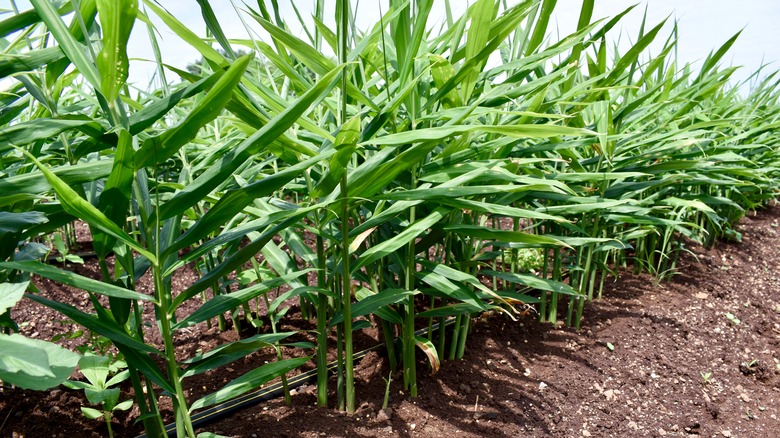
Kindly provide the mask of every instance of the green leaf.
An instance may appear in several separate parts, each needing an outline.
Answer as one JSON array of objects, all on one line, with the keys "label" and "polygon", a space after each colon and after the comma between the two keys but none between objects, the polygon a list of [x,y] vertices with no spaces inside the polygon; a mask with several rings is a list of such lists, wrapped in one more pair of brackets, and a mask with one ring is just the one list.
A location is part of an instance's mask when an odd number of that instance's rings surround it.
[{"label": "green leaf", "polygon": [[133,401],[134,400],[130,399],[123,402],[117,404],[113,409],[115,411],[126,411],[133,407]]},{"label": "green leaf", "polygon": [[335,149],[336,153],[332,155],[329,161],[329,171],[315,189],[311,192],[311,197],[316,199],[328,194],[333,190],[347,171],[348,166],[356,149],[357,142],[360,135],[360,116],[355,116],[345,123],[336,135]]},{"label": "green leaf", "polygon": [[230,220],[238,213],[257,199],[271,194],[322,160],[328,154],[322,154],[281,170],[258,180],[239,189],[231,190],[222,196],[217,203],[177,240],[174,245],[166,249],[167,255],[199,240],[221,227]]},{"label": "green leaf", "polygon": [[[353,318],[357,318],[363,316],[374,313],[381,308],[402,301],[412,295],[418,294],[420,291],[410,291],[403,289],[387,289],[369,296],[351,305],[351,313]],[[329,322],[330,327],[337,325],[343,321],[343,313],[337,312]]]},{"label": "green leaf", "polygon": [[156,257],[137,242],[117,225],[91,204],[82,198],[67,184],[55,174],[47,168],[32,155],[24,150],[25,155],[34,163],[45,176],[49,183],[55,190],[63,207],[67,213],[79,218],[91,225],[98,228],[117,239],[123,242],[139,253],[147,258],[153,264],[157,263]]},{"label": "green leaf", "polygon": [[295,216],[265,231],[260,235],[209,272],[200,279],[177,296],[172,303],[172,307],[175,308],[188,299],[192,298],[199,292],[208,288],[216,281],[220,278],[237,269],[250,259],[256,255],[270,240],[282,230],[290,226],[298,221],[301,216]]},{"label": "green leaf", "polygon": [[[0,22],[0,38],[4,38],[12,33],[23,29],[27,27],[40,22],[41,20],[40,16],[36,10],[32,9],[14,15]],[[67,14],[73,11],[71,2],[65,2],[57,12],[61,15]]]},{"label": "green leaf", "polygon": [[0,59],[0,78],[4,78],[18,73],[32,71],[37,69],[47,64],[52,63],[65,58],[65,55],[59,47],[48,47],[50,48],[39,49],[32,52],[17,54],[4,54]]},{"label": "green leaf", "polygon": [[111,297],[148,301],[155,302],[154,297],[129,290],[112,284],[99,281],[68,271],[63,270],[37,261],[25,261],[21,262],[0,262],[0,268],[15,269],[36,274],[62,284],[68,285],[86,291]]},{"label": "green leaf", "polygon": [[198,3],[201,9],[201,14],[208,29],[222,47],[225,52],[230,55],[231,58],[236,58],[230,42],[224,33],[219,23],[211,5],[208,0],[197,0]]},{"label": "green leaf", "polygon": [[160,370],[152,359],[145,353],[134,347],[129,347],[123,344],[114,342],[116,346],[125,357],[127,363],[149,378],[153,382],[161,388],[171,394],[175,394],[176,390],[173,385]]},{"label": "green leaf", "polygon": [[448,211],[446,208],[439,207],[425,218],[421,219],[410,225],[402,232],[396,236],[370,248],[362,253],[355,264],[351,268],[353,272],[378,260],[392,253],[398,249],[412,241],[446,216]]},{"label": "green leaf", "polygon": [[102,411],[93,408],[85,407],[80,407],[81,411],[84,416],[89,419],[99,419],[103,418],[104,415]]},{"label": "green leaf", "polygon": [[305,286],[301,287],[297,287],[286,292],[280,295],[276,298],[268,309],[268,314],[274,314],[280,305],[292,298],[294,298],[304,294],[311,294],[312,292],[324,295],[336,299],[337,297],[335,293],[329,289],[312,286]]},{"label": "green leaf", "polygon": [[8,335],[0,334],[0,378],[3,382],[27,389],[44,390],[57,386],[66,380],[76,367],[79,360],[79,355],[52,343],[28,338],[18,334]]},{"label": "green leaf", "polygon": [[[50,191],[52,187],[49,183],[45,175],[41,172],[31,172],[29,173],[7,177],[0,179],[0,205],[8,205],[14,195],[23,194],[41,194]],[[99,161],[74,165],[59,166],[53,169],[53,173],[63,180],[66,184],[74,186],[81,183],[94,181],[109,175],[113,164],[108,160]]]},{"label": "green leaf", "polygon": [[163,162],[172,156],[183,146],[194,139],[201,128],[208,123],[212,122],[222,111],[233,96],[233,92],[240,82],[252,58],[250,54],[236,60],[220,78],[203,99],[199,101],[193,109],[181,123],[159,135],[146,140],[140,149],[135,155],[135,168],[140,169],[144,167],[152,166]]},{"label": "green leaf", "polygon": [[4,314],[7,310],[11,308],[22,299],[30,281],[20,283],[0,283],[0,314]]},{"label": "green leaf", "polygon": [[450,300],[456,300],[465,303],[474,311],[485,311],[489,309],[479,298],[475,292],[462,284],[463,283],[455,282],[437,272],[422,271],[417,276],[424,282],[432,287],[436,291],[425,292],[429,295],[445,297]]},{"label": "green leaf", "polygon": [[433,263],[427,260],[421,260],[417,263],[421,263],[423,267],[429,269],[434,273],[442,276],[449,280],[457,282],[461,284],[467,284],[489,295],[495,296],[493,290],[482,284],[478,278],[472,275],[444,264]]},{"label": "green leaf", "polygon": [[116,343],[124,345],[137,352],[160,354],[158,350],[151,346],[143,343],[124,332],[121,328],[106,322],[92,315],[87,314],[70,305],[47,299],[40,296],[27,294],[26,296],[30,299],[53,309],[61,313],[71,319],[75,322],[93,331],[110,339]]},{"label": "green leaf", "polygon": [[[133,148],[132,137],[128,131],[121,129],[118,135],[118,140],[114,155],[114,161],[111,173],[100,196],[98,207],[110,220],[117,224],[125,224],[130,204],[132,184],[136,174],[133,165],[133,156],[135,152]],[[105,258],[115,243],[115,239],[97,230],[93,230],[93,247],[100,258]]]},{"label": "green leaf", "polygon": [[86,353],[79,361],[79,368],[81,372],[94,387],[101,388],[106,387],[109,371],[109,358],[91,353]]},{"label": "green leaf", "polygon": [[447,317],[467,314],[484,311],[482,308],[476,307],[468,303],[459,303],[455,304],[439,307],[415,314],[417,318],[434,318]]},{"label": "green leaf", "polygon": [[74,65],[78,71],[96,90],[100,90],[101,78],[95,65],[86,55],[87,51],[85,46],[79,43],[70,32],[60,16],[59,12],[54,8],[54,4],[49,0],[30,0],[30,2],[38,13],[50,32],[58,43],[61,49]]},{"label": "green leaf", "polygon": [[737,325],[741,323],[741,320],[733,314],[729,312],[730,313],[725,313],[726,318],[732,323],[735,325]]},{"label": "green leaf", "polygon": [[478,201],[459,199],[448,199],[437,199],[437,203],[466,210],[478,211],[498,216],[502,216],[518,218],[528,218],[552,221],[562,223],[566,223],[570,222],[565,218],[525,209],[493,203],[482,202]]},{"label": "green leaf", "polygon": [[482,240],[486,240],[504,242],[512,242],[536,245],[562,246],[567,247],[565,243],[557,239],[541,235],[525,233],[526,232],[504,230],[478,226],[474,225],[463,225],[453,224],[451,225],[445,225],[441,227],[442,230],[477,238]]},{"label": "green leaf", "polygon": [[15,146],[21,146],[33,143],[39,140],[46,140],[56,136],[61,133],[70,130],[87,126],[102,132],[103,129],[101,125],[89,117],[81,115],[65,115],[49,118],[38,118],[4,127],[0,131],[0,152],[4,152]]},{"label": "green leaf", "polygon": [[[83,44],[85,41],[85,36],[83,31],[92,28],[97,16],[97,9],[96,0],[80,0],[73,5],[77,5],[79,9],[79,14],[73,14],[69,28],[70,33],[76,41]],[[63,57],[63,59],[50,63],[46,67],[46,85],[51,88],[63,74],[71,63],[67,58]]]},{"label": "green leaf", "polygon": [[362,144],[389,145],[401,145],[412,143],[430,141],[440,141],[452,136],[468,133],[496,134],[516,138],[546,138],[544,137],[595,135],[591,130],[554,125],[533,125],[453,125],[419,129],[374,138],[363,142]]},{"label": "green leaf", "polygon": [[483,270],[482,273],[493,276],[511,283],[530,287],[538,290],[558,293],[575,296],[580,294],[577,291],[567,284],[547,279],[542,279],[533,275],[507,272],[500,272],[489,270]]},{"label": "green leaf", "polygon": [[97,8],[103,35],[102,49],[97,56],[97,67],[101,77],[101,91],[110,103],[117,98],[128,76],[129,64],[127,53],[127,45],[136,17],[138,9],[137,0],[97,0]]},{"label": "green leaf", "polygon": [[[477,56],[482,49],[484,49],[489,38],[489,32],[485,31],[490,28],[490,23],[494,20],[498,9],[498,4],[493,0],[478,0],[471,9],[471,23],[468,31],[465,52],[465,59],[472,59]],[[482,62],[475,64],[471,64],[463,67],[469,69],[462,82],[462,86],[461,91],[462,101],[468,103],[470,99],[479,75],[487,60],[482,60]]]},{"label": "green leaf", "polygon": [[302,357],[269,363],[253,370],[230,382],[221,389],[214,393],[210,394],[195,401],[190,407],[190,411],[218,404],[231,399],[252,390],[269,381],[303,365],[309,361],[309,357]]},{"label": "green leaf", "polygon": [[217,70],[212,74],[181,89],[159,99],[151,103],[146,102],[143,108],[129,117],[129,130],[131,134],[136,135],[152,125],[159,120],[183,99],[189,98],[207,89],[212,88],[216,81],[224,75],[225,70]]},{"label": "green leaf", "polygon": [[216,162],[190,184],[161,206],[160,219],[163,220],[182,213],[208,195],[212,190],[231,176],[233,172],[246,162],[249,158],[261,151],[278,137],[283,135],[306,111],[313,103],[317,101],[335,85],[344,66],[340,66],[321,78],[317,83],[302,96],[243,142],[233,151]]},{"label": "green leaf", "polygon": [[527,46],[526,45],[525,55],[528,56],[532,54],[542,43],[547,34],[547,30],[550,18],[557,2],[557,0],[544,0],[542,4],[542,9],[540,14],[536,21],[533,32]]},{"label": "green leaf", "polygon": [[[260,17],[254,17],[263,28],[275,39],[282,43],[288,49],[297,56],[298,60],[311,69],[315,74],[323,76],[337,67],[329,58],[289,32]],[[347,92],[350,97],[371,108],[377,111],[380,110],[372,100],[368,98],[350,81],[347,82]]]},{"label": "green leaf", "polygon": [[[431,74],[437,88],[442,88],[455,74],[454,66],[445,58],[439,55],[430,54],[428,55],[431,66]],[[442,97],[442,102],[445,108],[454,108],[462,106],[462,101],[460,95],[454,90],[450,90],[446,95]]]},{"label": "green leaf", "polygon": [[191,314],[173,326],[174,331],[175,330],[191,326],[236,308],[242,304],[273,289],[289,282],[290,278],[294,278],[304,274],[309,270],[297,272],[288,276],[274,278],[228,294],[219,295],[209,300]]},{"label": "green leaf", "polygon": [[40,212],[8,212],[2,211],[0,214],[0,236],[1,236],[11,233],[18,233],[34,225],[38,225],[47,222],[46,216]]},{"label": "green leaf", "polygon": [[283,340],[295,334],[295,332],[279,332],[281,333],[262,334],[256,335],[249,338],[216,347],[215,349],[182,362],[190,365],[182,376],[184,378],[199,374],[233,362],[254,352],[262,348],[271,347]]},{"label": "green leaf", "polygon": [[202,432],[198,434],[196,438],[228,438],[228,437],[214,433],[210,432]]},{"label": "green leaf", "polygon": [[145,4],[176,34],[191,46],[197,50],[203,57],[218,67],[226,67],[228,64],[227,60],[205,40],[190,30],[189,28],[174,17],[164,9],[154,2],[149,0],[144,0]]}]

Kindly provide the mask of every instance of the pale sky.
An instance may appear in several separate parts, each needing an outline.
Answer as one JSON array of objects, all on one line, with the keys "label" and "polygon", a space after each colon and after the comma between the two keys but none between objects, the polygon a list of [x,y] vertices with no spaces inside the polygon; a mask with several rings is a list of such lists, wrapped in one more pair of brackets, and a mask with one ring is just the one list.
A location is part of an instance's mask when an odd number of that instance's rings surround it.
[{"label": "pale sky", "polygon": [[[621,42],[635,41],[646,5],[649,25],[654,25],[670,15],[670,22],[677,18],[679,25],[679,38],[678,53],[680,61],[700,64],[710,51],[716,49],[737,32],[745,29],[723,63],[745,66],[737,75],[738,80],[746,78],[763,63],[771,63],[769,70],[780,69],[780,0],[744,0],[738,3],[731,0],[644,0],[622,22]],[[182,68],[200,58],[199,54],[180,39],[162,23],[155,19],[160,32],[162,56],[166,63]],[[210,0],[211,4],[229,38],[248,38],[248,33],[235,12],[233,4],[240,9],[244,7],[243,0]],[[159,0],[160,4],[199,35],[205,35],[205,29],[196,0]],[[581,5],[577,0],[559,0],[551,29],[559,28],[561,38],[574,30]],[[299,37],[305,37],[291,5],[292,1],[307,20],[316,0],[278,0],[282,16]],[[152,60],[153,56],[145,24],[136,22],[128,52],[132,58]],[[593,19],[613,16],[640,0],[597,0]],[[377,21],[379,14],[378,0],[361,0],[352,2],[358,5],[358,27],[365,28]],[[154,73],[154,63],[138,61],[131,65],[130,81],[144,89]],[[431,21],[442,21],[444,17],[444,0],[434,0],[434,9],[431,14]],[[473,1],[449,0],[456,17]],[[244,18],[259,38],[266,39],[251,18]],[[25,10],[30,7],[27,0],[16,0],[20,9]],[[672,29],[668,23],[666,29],[657,39],[663,41]],[[10,0],[0,0],[0,9],[10,8]],[[381,0],[382,10],[387,11],[387,0]],[[326,10],[331,14],[336,8],[330,4]],[[256,9],[256,1],[248,1],[249,5]],[[613,39],[619,36],[618,32],[613,32]]]}]

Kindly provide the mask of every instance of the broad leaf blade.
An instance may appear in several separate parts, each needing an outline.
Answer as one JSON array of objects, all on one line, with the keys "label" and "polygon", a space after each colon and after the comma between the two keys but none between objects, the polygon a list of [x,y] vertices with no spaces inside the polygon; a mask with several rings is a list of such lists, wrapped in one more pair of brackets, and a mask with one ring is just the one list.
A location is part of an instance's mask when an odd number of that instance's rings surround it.
[{"label": "broad leaf blade", "polygon": [[3,353],[0,357],[0,378],[3,382],[34,390],[45,390],[57,386],[66,380],[74,370],[79,360],[79,355],[52,343],[26,338],[18,334],[8,335],[0,334],[0,349]]}]

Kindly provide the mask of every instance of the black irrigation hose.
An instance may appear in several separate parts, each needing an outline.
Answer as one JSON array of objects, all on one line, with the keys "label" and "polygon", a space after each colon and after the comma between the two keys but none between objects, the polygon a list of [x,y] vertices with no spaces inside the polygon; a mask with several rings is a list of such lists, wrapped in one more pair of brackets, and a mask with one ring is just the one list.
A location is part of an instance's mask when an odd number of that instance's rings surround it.
[{"label": "black irrigation hose", "polygon": [[[198,427],[221,418],[225,417],[245,408],[282,396],[284,392],[283,384],[280,382],[275,384],[235,398],[197,413],[191,417],[193,427]],[[288,387],[291,390],[309,383],[317,382],[317,370],[316,368],[288,379]],[[382,343],[354,354],[355,360],[361,360],[370,352],[383,349],[386,344]],[[167,436],[173,436],[177,430],[174,422],[165,426]],[[338,362],[332,361],[327,367],[329,375],[334,374]],[[417,337],[428,333],[429,328],[424,328],[414,332]],[[451,325],[456,318],[448,318],[445,322],[445,326]],[[439,329],[439,323],[435,323],[429,329],[434,330]],[[135,438],[147,438],[145,433]]]}]

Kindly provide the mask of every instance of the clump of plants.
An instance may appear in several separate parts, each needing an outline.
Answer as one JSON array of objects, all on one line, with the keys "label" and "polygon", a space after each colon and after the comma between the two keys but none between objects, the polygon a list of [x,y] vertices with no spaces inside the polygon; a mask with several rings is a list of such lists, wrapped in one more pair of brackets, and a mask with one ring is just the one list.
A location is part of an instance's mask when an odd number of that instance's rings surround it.
[{"label": "clump of plants", "polygon": [[[775,126],[779,108],[772,74],[743,92],[729,81],[735,69],[718,66],[737,36],[732,37],[695,68],[676,59],[676,35],[663,36],[665,22],[642,26],[628,50],[620,51],[607,42],[622,18],[593,19],[594,0],[583,0],[576,30],[558,39],[549,32],[556,1],[475,1],[460,18],[449,12],[440,25],[429,21],[432,0],[390,1],[380,20],[368,27],[356,20],[358,2],[316,0],[313,26],[299,17],[284,17],[276,2],[261,1],[241,12],[246,24],[264,29],[269,39],[228,39],[210,2],[197,0],[210,38],[196,34],[154,0],[88,0],[57,2],[30,0],[33,8],[0,20],[4,49],[0,70],[6,88],[0,99],[0,216],[1,322],[11,331],[9,311],[23,296],[50,307],[115,346],[128,367],[111,378],[102,357],[86,355],[81,368],[88,382],[69,383],[92,392],[87,414],[105,419],[110,430],[111,414],[128,406],[118,398],[115,385],[129,379],[147,436],[164,435],[158,396],[171,398],[177,437],[194,437],[193,412],[229,401],[315,361],[318,372],[318,405],[355,411],[353,331],[374,320],[383,336],[391,368],[401,371],[403,392],[418,396],[416,356],[424,353],[435,371],[465,354],[472,318],[490,311],[517,319],[533,304],[542,320],[579,326],[588,301],[598,299],[608,278],[625,266],[668,278],[688,240],[709,244],[732,233],[730,224],[780,195],[780,148]],[[89,225],[100,275],[94,279],[42,261],[45,254],[31,242],[78,220]],[[267,319],[271,330],[184,357],[173,347],[183,332],[243,318],[257,328]],[[278,357],[194,401],[185,394],[190,377],[225,367],[266,347]],[[148,30],[158,71],[153,85],[142,91],[128,84],[127,40],[133,28]],[[203,57],[196,69],[177,69],[162,59],[153,16]],[[316,326],[315,352],[285,359],[283,349],[311,347],[278,327],[293,302]],[[27,280],[39,276],[88,292],[92,309],[53,300]],[[199,279],[175,291],[172,277],[186,266],[197,266]],[[68,376],[79,359],[75,354],[54,372],[40,365],[38,375]],[[292,34],[285,20],[301,19],[305,36]],[[335,379],[328,379],[328,348],[335,348]],[[0,361],[0,379],[13,378],[13,365]],[[144,275],[153,280],[151,293],[137,288]],[[2,334],[0,342],[14,342],[19,336]],[[414,331],[420,323],[430,328],[425,336]],[[647,52],[652,42],[661,42],[661,51]],[[46,363],[39,350],[35,364]]]}]

